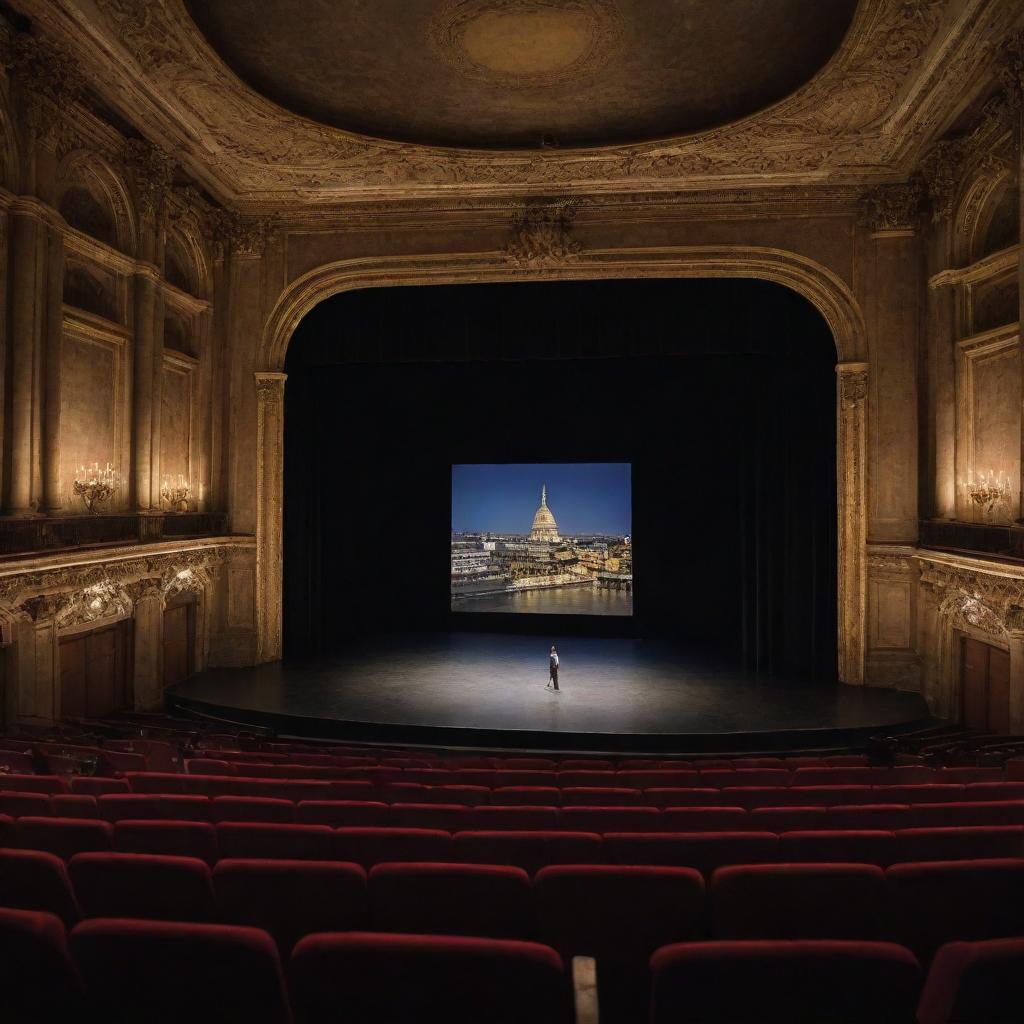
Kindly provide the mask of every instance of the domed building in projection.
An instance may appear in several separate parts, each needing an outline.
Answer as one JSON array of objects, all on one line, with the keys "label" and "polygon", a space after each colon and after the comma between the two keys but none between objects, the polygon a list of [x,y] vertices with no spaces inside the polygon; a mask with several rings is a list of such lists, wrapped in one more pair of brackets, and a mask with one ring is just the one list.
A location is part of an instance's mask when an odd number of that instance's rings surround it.
[{"label": "domed building in projection", "polygon": [[546,485],[542,485],[541,503],[534,517],[532,528],[530,534],[530,540],[540,542],[560,542],[556,520],[547,505],[546,496]]}]

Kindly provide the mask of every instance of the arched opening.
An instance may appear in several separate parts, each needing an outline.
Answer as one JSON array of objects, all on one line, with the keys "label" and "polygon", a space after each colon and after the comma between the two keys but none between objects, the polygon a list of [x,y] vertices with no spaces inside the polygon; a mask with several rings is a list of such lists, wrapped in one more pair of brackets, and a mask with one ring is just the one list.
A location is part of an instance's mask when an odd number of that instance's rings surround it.
[{"label": "arched opening", "polygon": [[88,190],[82,186],[74,185],[65,190],[59,204],[59,211],[69,225],[98,240],[114,248],[118,247],[117,227],[113,214]]},{"label": "arched opening", "polygon": [[820,312],[795,292],[767,281],[696,279],[496,284],[354,291],[325,300],[303,318],[288,347],[285,417],[285,655],[300,657],[370,630],[446,628],[450,464],[489,461],[627,461],[633,463],[637,603],[636,632],[699,644],[757,671],[836,680],[836,343]]}]

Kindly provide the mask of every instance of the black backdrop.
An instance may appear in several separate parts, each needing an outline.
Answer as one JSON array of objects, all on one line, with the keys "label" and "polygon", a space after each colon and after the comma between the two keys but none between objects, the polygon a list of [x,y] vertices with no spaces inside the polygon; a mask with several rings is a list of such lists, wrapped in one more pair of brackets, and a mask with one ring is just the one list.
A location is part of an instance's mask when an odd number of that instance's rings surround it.
[{"label": "black backdrop", "polygon": [[[749,280],[646,280],[388,288],[345,293],[319,305],[300,324],[288,352],[285,425],[285,656],[292,659],[325,653],[367,633],[460,628],[537,630],[547,635],[614,630],[667,639],[762,673],[836,680],[835,350],[828,328],[807,301],[780,286]],[[452,462],[624,461],[633,463],[635,618],[535,622],[533,616],[450,615],[448,594],[451,466]]]}]

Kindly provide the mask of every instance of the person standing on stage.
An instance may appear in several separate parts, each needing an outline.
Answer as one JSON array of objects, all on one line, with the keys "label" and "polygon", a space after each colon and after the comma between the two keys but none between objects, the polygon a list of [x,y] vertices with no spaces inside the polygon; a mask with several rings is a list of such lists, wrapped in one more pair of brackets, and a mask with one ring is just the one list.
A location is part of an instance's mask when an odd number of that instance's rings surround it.
[{"label": "person standing on stage", "polygon": [[554,645],[551,646],[549,658],[549,663],[550,681],[546,688],[551,689],[557,693],[559,690],[558,678],[559,666],[559,657]]}]

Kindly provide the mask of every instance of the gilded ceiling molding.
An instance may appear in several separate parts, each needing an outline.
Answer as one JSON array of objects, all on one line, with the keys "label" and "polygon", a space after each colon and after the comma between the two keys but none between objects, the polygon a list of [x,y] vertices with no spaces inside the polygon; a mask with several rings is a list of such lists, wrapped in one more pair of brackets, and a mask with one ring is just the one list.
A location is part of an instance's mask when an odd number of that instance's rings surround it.
[{"label": "gilded ceiling molding", "polygon": [[[763,111],[715,129],[661,141],[581,150],[483,151],[386,142],[329,127],[289,113],[245,85],[217,58],[179,0],[98,0],[88,7],[69,0],[16,0],[19,9],[74,54],[89,77],[123,113],[129,114],[148,137],[165,139],[196,179],[233,206],[299,207],[379,196],[428,197],[473,187],[480,195],[635,190],[742,188],[784,184],[816,186],[824,179],[862,185],[911,171],[924,145],[952,119],[965,89],[972,89],[989,70],[994,56],[980,41],[1003,35],[1013,27],[1019,12],[1001,0],[965,0],[954,10],[946,0],[862,0],[841,49],[810,82]],[[942,27],[941,54],[932,47]],[[598,5],[600,0],[571,0]]]}]

